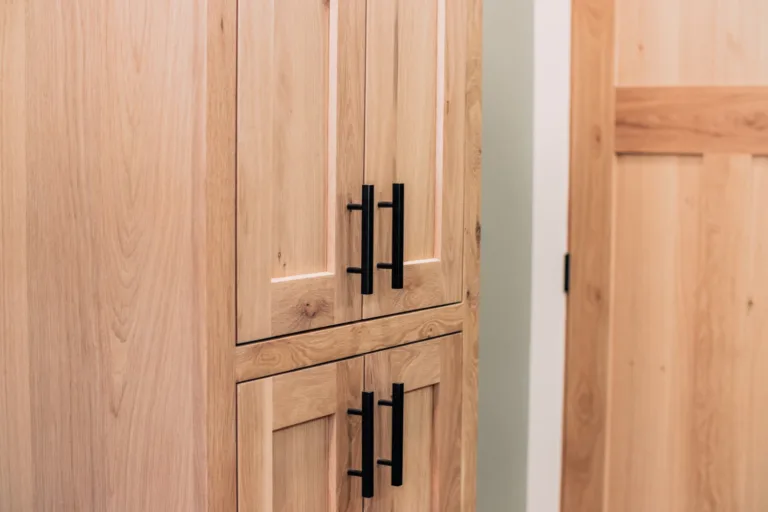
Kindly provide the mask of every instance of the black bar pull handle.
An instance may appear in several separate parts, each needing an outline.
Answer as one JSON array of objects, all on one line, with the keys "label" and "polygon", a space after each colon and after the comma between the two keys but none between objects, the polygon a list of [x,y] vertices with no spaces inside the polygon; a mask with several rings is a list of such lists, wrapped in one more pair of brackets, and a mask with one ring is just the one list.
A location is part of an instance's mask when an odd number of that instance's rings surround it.
[{"label": "black bar pull handle", "polygon": [[398,487],[403,485],[403,448],[404,426],[404,396],[405,392],[403,383],[393,383],[392,400],[378,400],[379,406],[387,406],[392,407],[392,438],[391,459],[379,459],[376,464],[391,467],[391,485]]},{"label": "black bar pull handle", "polygon": [[374,392],[362,392],[362,409],[348,409],[348,414],[362,417],[362,470],[348,470],[348,475],[362,478],[362,494],[363,498],[372,498],[374,495],[374,471],[375,467],[374,460]]},{"label": "black bar pull handle", "polygon": [[393,198],[391,202],[378,202],[379,208],[392,208],[392,261],[389,263],[378,263],[376,268],[385,269],[391,269],[392,273],[392,289],[403,289],[404,261],[404,184],[400,183],[393,183]]},{"label": "black bar pull handle", "polygon": [[362,214],[362,234],[361,263],[361,267],[347,267],[347,273],[361,274],[361,295],[369,295],[373,294],[373,269],[374,247],[374,185],[362,185],[362,200],[360,204],[348,204],[347,209],[351,211],[361,210]]}]

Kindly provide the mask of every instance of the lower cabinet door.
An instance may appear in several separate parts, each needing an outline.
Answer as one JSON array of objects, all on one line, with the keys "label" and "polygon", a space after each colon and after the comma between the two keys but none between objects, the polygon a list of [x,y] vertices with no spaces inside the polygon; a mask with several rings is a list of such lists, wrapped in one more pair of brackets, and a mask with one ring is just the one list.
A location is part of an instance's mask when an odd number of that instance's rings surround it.
[{"label": "lower cabinet door", "polygon": [[[377,464],[375,480],[375,498],[365,501],[365,512],[410,512],[461,511],[462,409],[462,336],[458,334],[375,353],[365,356],[365,388],[375,392],[378,405],[375,418],[375,456],[385,464]],[[393,473],[400,470],[396,467],[402,448],[402,486],[392,480]],[[401,384],[404,391],[402,415],[398,420],[397,388]],[[402,442],[397,441],[400,419],[402,423]]]},{"label": "lower cabinet door", "polygon": [[462,410],[462,338],[457,334],[374,353],[365,356],[245,383],[238,386],[238,498],[240,512],[461,512]]},{"label": "lower cabinet door", "polygon": [[348,415],[348,409],[360,408],[363,388],[363,357],[241,384],[238,388],[238,498],[239,512],[362,512],[361,478],[348,477],[347,470],[361,467],[361,417]]}]

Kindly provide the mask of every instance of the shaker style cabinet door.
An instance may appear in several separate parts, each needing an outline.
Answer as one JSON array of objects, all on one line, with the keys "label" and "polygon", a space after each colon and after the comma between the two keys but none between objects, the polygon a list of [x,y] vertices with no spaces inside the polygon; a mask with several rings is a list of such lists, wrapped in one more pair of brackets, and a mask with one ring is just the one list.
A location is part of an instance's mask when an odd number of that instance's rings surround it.
[{"label": "shaker style cabinet door", "polygon": [[365,183],[375,186],[377,201],[387,203],[396,199],[392,184],[402,184],[404,204],[401,222],[396,208],[382,207],[376,209],[375,264],[398,264],[398,260],[404,260],[402,285],[393,287],[393,274],[399,269],[377,268],[373,295],[364,297],[364,317],[368,318],[461,301],[462,267],[464,154],[467,9],[465,0],[388,0],[368,2],[366,41]]},{"label": "shaker style cabinet door", "polygon": [[363,357],[331,364],[238,385],[238,490],[239,512],[362,512],[363,506],[360,477],[348,476],[347,470],[361,468],[361,418],[347,414],[349,409],[361,408],[363,381]]},{"label": "shaker style cabinet door", "polygon": [[361,319],[361,275],[347,274],[346,267],[360,266],[361,212],[347,211],[347,203],[360,203],[363,180],[363,160],[365,64],[365,0],[240,0],[238,10],[237,233],[237,273],[238,342],[247,342]]},{"label": "shaker style cabinet door", "polygon": [[378,405],[375,426],[375,454],[377,461],[374,498],[365,502],[365,512],[461,511],[462,411],[461,371],[462,367],[462,337],[457,334],[365,356],[365,390],[374,391]]}]

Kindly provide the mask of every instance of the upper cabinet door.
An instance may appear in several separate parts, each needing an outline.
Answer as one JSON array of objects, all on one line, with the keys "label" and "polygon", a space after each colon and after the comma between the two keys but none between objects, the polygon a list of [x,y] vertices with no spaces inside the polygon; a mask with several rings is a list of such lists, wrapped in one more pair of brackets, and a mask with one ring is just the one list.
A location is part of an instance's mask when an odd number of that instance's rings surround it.
[{"label": "upper cabinet door", "polygon": [[360,212],[347,212],[346,204],[360,201],[363,171],[365,60],[365,0],[243,0],[239,1],[238,65],[238,154],[237,175],[238,341],[245,342],[361,319],[360,277],[346,273],[347,266],[360,266]]},{"label": "upper cabinet door", "polygon": [[[368,2],[367,33],[365,164],[365,182],[374,185],[377,201],[392,201],[392,183],[404,183],[404,281],[402,289],[392,289],[391,270],[377,269],[373,295],[365,297],[363,316],[367,318],[461,301],[462,265],[465,71],[466,31],[466,5],[462,0],[386,0]],[[376,264],[392,262],[392,208],[377,208],[375,220],[375,252]]]}]

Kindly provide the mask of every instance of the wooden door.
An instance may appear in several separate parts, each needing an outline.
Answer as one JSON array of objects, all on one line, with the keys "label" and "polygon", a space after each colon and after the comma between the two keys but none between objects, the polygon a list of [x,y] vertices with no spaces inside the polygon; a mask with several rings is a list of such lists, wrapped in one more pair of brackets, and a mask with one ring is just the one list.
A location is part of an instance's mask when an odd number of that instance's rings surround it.
[{"label": "wooden door", "polygon": [[347,211],[346,204],[360,201],[363,175],[365,0],[243,0],[239,2],[238,61],[238,194],[237,219],[238,339],[241,343],[360,319],[361,311],[360,276],[345,273],[348,266],[360,266],[360,213]]},{"label": "wooden door", "polygon": [[[461,334],[457,334],[365,356],[365,389],[374,391],[376,400],[391,398],[393,383],[405,384],[403,455],[403,484],[400,488],[391,486],[391,468],[378,464],[375,479],[375,498],[366,501],[365,510],[369,512],[436,511],[460,511],[461,507],[462,415],[462,388],[461,384],[462,350]],[[376,411],[375,434],[375,453],[377,459],[392,459],[392,408],[380,405]]]},{"label": "wooden door", "polygon": [[762,512],[768,509],[768,491],[764,483],[768,470],[768,237],[768,31],[768,3],[763,0],[581,0],[574,3],[573,146],[571,212],[572,285],[569,310],[564,504],[564,512]]},{"label": "wooden door", "polygon": [[347,415],[348,408],[360,408],[363,383],[363,358],[357,358],[238,385],[238,460],[239,512],[362,512],[361,480],[347,475],[347,470],[360,468],[361,440],[360,418]]},{"label": "wooden door", "polygon": [[[379,269],[375,272],[374,294],[364,298],[364,317],[368,318],[461,301],[462,267],[466,48],[467,40],[466,19],[468,11],[465,0],[392,0],[368,2],[367,27],[365,165],[365,182],[375,186],[377,201],[392,201],[392,183],[405,184],[404,255],[404,287],[398,290],[391,289],[391,271]],[[378,208],[375,218],[375,263],[392,262],[392,209]]]}]

